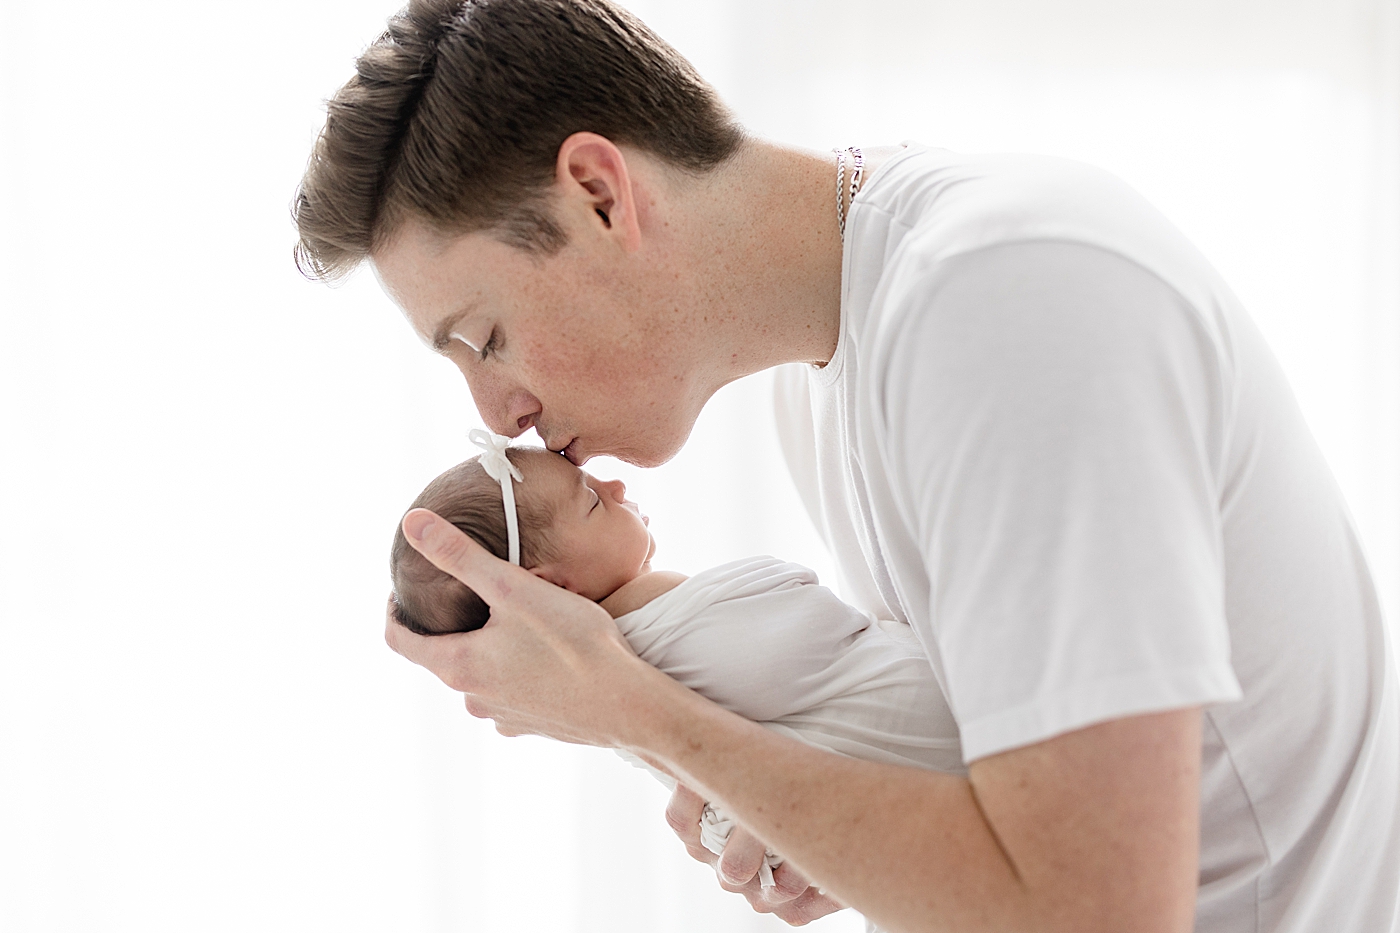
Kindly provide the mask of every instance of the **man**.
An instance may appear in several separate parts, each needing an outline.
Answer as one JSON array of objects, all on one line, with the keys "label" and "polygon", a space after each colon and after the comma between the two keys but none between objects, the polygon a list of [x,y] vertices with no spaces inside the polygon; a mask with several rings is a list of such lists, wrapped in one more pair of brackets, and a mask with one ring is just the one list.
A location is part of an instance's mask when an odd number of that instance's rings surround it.
[{"label": "man", "polygon": [[[635,658],[602,609],[491,557],[430,513],[410,512],[403,529],[417,548],[492,604],[492,622],[478,633],[421,639],[390,623],[388,643],[465,694],[469,713],[494,719],[500,731],[627,748],[681,779],[667,816],[698,858],[696,820],[705,799],[719,801],[745,825],[718,864],[727,887],[796,924],[848,903],[888,930],[1207,931],[1395,930],[1400,852],[1400,742],[1395,679],[1373,590],[1342,501],[1265,345],[1225,286],[1174,229],[1116,180],[1050,159],[968,157],[912,146],[822,157],[746,138],[691,67],[634,19],[602,0],[414,2],[359,61],[359,74],[336,95],[296,204],[302,269],[329,279],[368,260],[417,333],[461,368],[484,420],[502,434],[530,429],[576,464],[603,453],[654,466],[676,453],[708,397],[729,381],[780,364],[780,424],[792,474],[861,608],[908,623],[924,644],[960,730],[967,775],[930,773],[841,758],[786,740],[703,701]],[[776,892],[764,895],[753,878],[765,843],[789,858]]]}]

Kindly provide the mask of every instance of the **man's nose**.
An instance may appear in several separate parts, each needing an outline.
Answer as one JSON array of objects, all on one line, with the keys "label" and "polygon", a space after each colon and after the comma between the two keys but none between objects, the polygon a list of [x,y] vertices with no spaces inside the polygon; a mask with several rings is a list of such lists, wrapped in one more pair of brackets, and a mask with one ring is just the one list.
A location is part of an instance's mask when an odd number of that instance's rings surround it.
[{"label": "man's nose", "polygon": [[489,410],[479,406],[480,412],[487,425],[493,432],[513,438],[518,437],[533,426],[540,410],[538,405],[523,402]]},{"label": "man's nose", "polygon": [[499,433],[512,437],[516,437],[528,430],[535,422],[541,411],[540,403],[530,394],[522,391],[513,393],[507,398],[501,420],[501,427],[492,428]]},{"label": "man's nose", "polygon": [[530,392],[520,389],[494,386],[482,380],[469,377],[467,381],[474,401],[482,418],[493,432],[511,437],[517,437],[534,425],[542,410],[540,402]]}]

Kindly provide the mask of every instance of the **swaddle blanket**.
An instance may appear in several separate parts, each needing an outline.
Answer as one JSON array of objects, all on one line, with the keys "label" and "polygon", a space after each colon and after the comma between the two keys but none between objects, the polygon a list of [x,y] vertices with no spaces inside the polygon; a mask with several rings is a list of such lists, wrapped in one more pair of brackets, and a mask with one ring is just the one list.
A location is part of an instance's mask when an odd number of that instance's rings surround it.
[{"label": "swaddle blanket", "polygon": [[[906,623],[875,619],[840,601],[808,568],[767,557],[754,557],[728,563],[699,573],[616,622],[633,649],[644,660],[717,704],[780,733],[852,757],[966,774],[956,726],[922,647]],[[702,844],[718,855],[734,823],[717,808],[708,807],[702,822]],[[781,859],[772,853],[760,873],[766,887]],[[632,756],[619,753],[673,787],[674,781]]]}]

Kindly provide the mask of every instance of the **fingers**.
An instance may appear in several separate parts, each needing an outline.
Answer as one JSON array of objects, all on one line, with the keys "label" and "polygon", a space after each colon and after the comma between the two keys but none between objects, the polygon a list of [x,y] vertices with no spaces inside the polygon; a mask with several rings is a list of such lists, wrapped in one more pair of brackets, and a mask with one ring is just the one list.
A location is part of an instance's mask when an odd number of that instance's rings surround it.
[{"label": "fingers", "polygon": [[528,735],[545,737],[572,744],[597,745],[593,737],[572,730],[554,721],[514,710],[507,709],[476,695],[465,693],[464,700],[466,711],[475,718],[492,720],[497,732],[504,737],[515,737]]},{"label": "fingers", "polygon": [[[677,783],[666,809],[665,816],[667,823],[691,852],[694,856],[696,848],[709,854],[700,844],[700,822],[705,805],[705,800],[683,784]],[[708,862],[713,861],[713,856],[699,859]]]},{"label": "fingers", "polygon": [[683,784],[677,783],[666,810],[666,821],[684,843],[692,857],[715,866],[723,889],[744,895],[755,911],[773,914],[791,925],[800,926],[844,908],[843,904],[811,886],[805,876],[786,862],[774,870],[774,887],[763,889],[758,874],[758,868],[766,854],[766,845],[741,827],[736,827],[726,844],[723,856],[718,858],[700,845],[700,821],[707,801]]},{"label": "fingers", "polygon": [[402,527],[407,541],[435,566],[468,586],[491,606],[505,598],[521,583],[521,577],[531,581],[537,578],[491,554],[453,525],[426,509],[413,509],[404,516]]},{"label": "fingers", "polygon": [[793,896],[790,889],[784,890],[779,887],[762,888],[758,878],[754,878],[747,884],[734,890],[744,896],[754,911],[761,913],[771,913],[790,925],[800,926],[844,908],[844,904],[812,887],[804,887]]},{"label": "fingers", "polygon": [[773,908],[771,912],[780,919],[792,926],[801,926],[845,908],[844,905],[814,887],[810,887],[798,897],[780,906]]},{"label": "fingers", "polygon": [[[521,582],[538,583],[543,581],[495,557],[450,523],[426,509],[413,509],[405,517],[402,524],[406,540],[435,566],[469,586],[490,605],[500,604]],[[386,618],[385,639],[390,648],[409,660],[432,671],[449,687],[460,692],[470,692],[477,684],[466,675],[477,668],[467,658],[474,633],[460,633],[427,637],[413,633],[393,620],[392,594]]]},{"label": "fingers", "polygon": [[413,650],[412,641],[421,637],[412,632],[399,623],[395,617],[396,595],[391,591],[387,601],[385,619],[385,642],[393,650],[403,656],[408,657],[407,653]]},{"label": "fingers", "polygon": [[397,622],[390,613],[386,620],[385,641],[390,648],[408,660],[426,668],[453,690],[463,692],[470,690],[472,685],[465,677],[469,667],[466,661],[469,642],[477,633],[458,633],[428,637],[418,635]]},{"label": "fingers", "polygon": [[736,826],[730,834],[716,867],[721,880],[721,886],[727,889],[738,889],[747,884],[757,876],[766,856],[766,844],[740,826]]},{"label": "fingers", "polygon": [[792,900],[804,893],[809,887],[809,880],[788,862],[786,862],[774,870],[774,877],[775,887],[768,889],[765,893],[769,902],[784,902]]},{"label": "fingers", "polygon": [[714,868],[718,860],[718,856],[705,847],[701,841],[700,824],[706,801],[682,784],[678,783],[666,810],[666,821],[684,844],[689,855],[696,860]]}]

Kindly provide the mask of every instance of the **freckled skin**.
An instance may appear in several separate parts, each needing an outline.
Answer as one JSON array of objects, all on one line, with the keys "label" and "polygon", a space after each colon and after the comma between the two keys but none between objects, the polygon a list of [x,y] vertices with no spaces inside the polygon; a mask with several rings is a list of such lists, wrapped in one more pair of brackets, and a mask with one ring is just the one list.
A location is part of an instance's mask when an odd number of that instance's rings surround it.
[{"label": "freckled skin", "polygon": [[[645,466],[661,464],[681,448],[706,401],[725,383],[783,362],[829,360],[838,331],[839,237],[829,230],[818,255],[773,253],[789,240],[767,225],[829,227],[828,204],[802,204],[808,215],[784,218],[771,212],[745,222],[729,209],[744,173],[767,168],[783,183],[804,189],[812,177],[830,173],[826,160],[752,145],[732,166],[702,180],[677,175],[654,158],[582,132],[562,145],[552,206],[568,241],[556,254],[538,255],[498,241],[485,231],[448,237],[410,216],[370,258],[381,284],[425,342],[447,323],[455,336],[436,349],[461,369],[483,420],[496,432],[514,437],[533,426],[549,447],[582,464],[592,455],[609,454]],[[673,225],[673,215],[702,221]]]},{"label": "freckled skin", "polygon": [[425,336],[463,304],[476,302],[483,311],[463,321],[464,336],[480,349],[496,333],[500,348],[485,360],[463,340],[453,340],[441,351],[463,372],[479,411],[493,430],[514,436],[533,425],[548,445],[557,449],[579,436],[627,459],[648,463],[666,460],[686,440],[677,421],[692,423],[708,395],[683,372],[672,372],[667,362],[680,351],[681,330],[667,316],[646,311],[659,303],[642,282],[620,290],[601,263],[574,238],[559,254],[540,260],[479,233],[460,238],[443,249],[433,264],[407,262],[408,257],[430,253],[436,236],[423,226],[410,221],[399,234],[396,253],[375,260],[382,279],[419,333]]}]

